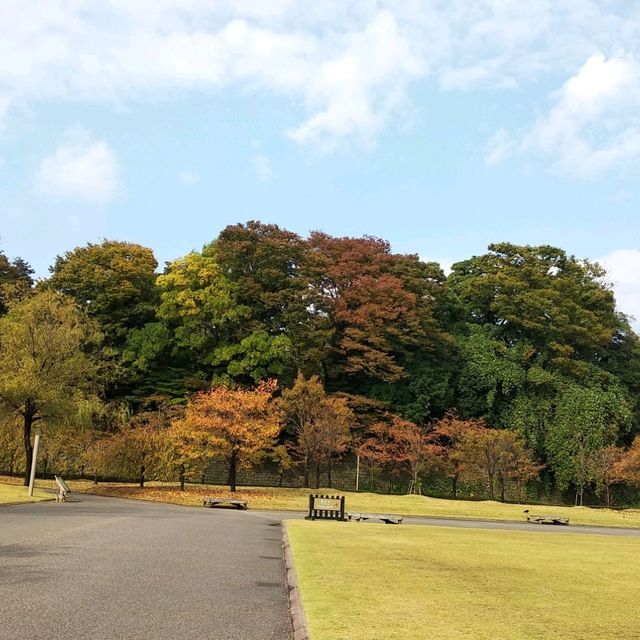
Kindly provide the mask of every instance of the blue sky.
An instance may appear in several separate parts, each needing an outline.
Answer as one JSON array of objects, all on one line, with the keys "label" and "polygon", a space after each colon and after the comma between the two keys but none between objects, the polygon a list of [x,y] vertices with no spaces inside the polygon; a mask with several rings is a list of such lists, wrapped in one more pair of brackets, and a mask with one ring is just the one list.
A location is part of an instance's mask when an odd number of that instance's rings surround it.
[{"label": "blue sky", "polygon": [[202,246],[227,224],[254,219],[276,223],[302,234],[316,228],[338,235],[376,235],[390,240],[394,249],[449,263],[484,251],[491,241],[556,244],[579,256],[601,260],[608,269],[622,310],[640,317],[640,235],[638,171],[640,152],[640,3],[633,0],[475,0],[328,0],[311,4],[300,0],[137,0],[52,0],[47,3],[7,0],[0,5],[0,248],[10,256],[24,256],[43,277],[57,254],[104,237],[140,242],[153,248],[160,263]]}]

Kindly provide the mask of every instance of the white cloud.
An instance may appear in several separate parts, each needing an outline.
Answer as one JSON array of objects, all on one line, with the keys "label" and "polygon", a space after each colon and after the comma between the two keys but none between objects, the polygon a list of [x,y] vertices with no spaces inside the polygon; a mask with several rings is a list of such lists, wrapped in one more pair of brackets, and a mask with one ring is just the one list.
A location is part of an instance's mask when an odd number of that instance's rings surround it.
[{"label": "white cloud", "polygon": [[[292,101],[302,112],[286,128],[291,140],[330,149],[351,137],[369,144],[384,127],[404,116],[411,83],[424,78],[444,92],[482,88],[518,90],[575,74],[553,98],[552,108],[521,136],[510,133],[521,152],[550,157],[558,168],[580,175],[591,175],[637,157],[640,140],[635,111],[629,106],[637,98],[638,80],[635,60],[640,60],[640,13],[634,3],[605,0],[402,0],[325,0],[313,3],[306,0],[110,0],[92,3],[85,0],[49,0],[43,4],[21,0],[3,0],[0,9],[0,112],[11,106],[50,101],[114,101],[152,100],[174,91],[206,91],[230,87],[280,96]],[[566,122],[570,127],[565,134],[558,127]]]},{"label": "white cloud", "polygon": [[618,307],[622,312],[634,318],[633,325],[636,331],[640,331],[640,250],[616,250],[598,261],[607,271],[608,279],[613,286]]},{"label": "white cloud", "polygon": [[77,200],[93,204],[102,204],[112,200],[119,190],[119,166],[115,155],[106,142],[99,140],[92,140],[87,133],[75,131],[69,134],[68,138],[53,154],[42,159],[35,180],[36,190],[43,196],[55,199]]},{"label": "white cloud", "polygon": [[274,175],[270,160],[267,156],[262,153],[257,153],[252,160],[259,180],[266,183],[271,181],[273,179]]},{"label": "white cloud", "polygon": [[402,102],[405,94],[405,86],[409,79],[421,73],[421,62],[412,51],[410,45],[400,33],[394,15],[384,10],[361,32],[352,34],[348,39],[346,48],[338,55],[323,62],[308,87],[308,100],[312,106],[318,105],[318,113],[303,124],[289,132],[289,136],[295,141],[304,143],[329,141],[329,147],[333,141],[353,132],[369,140],[378,132],[390,113]]},{"label": "white cloud", "polygon": [[188,187],[192,186],[196,184],[200,181],[200,177],[196,174],[190,171],[181,171],[178,175],[178,180],[184,185]]},{"label": "white cloud", "polygon": [[549,158],[557,170],[582,178],[590,178],[640,157],[640,119],[636,114],[640,98],[640,64],[633,57],[620,55],[607,58],[601,53],[590,56],[577,72],[553,96],[553,107],[516,141],[504,132],[497,133],[485,159],[488,164],[493,164],[514,153],[531,154]]}]

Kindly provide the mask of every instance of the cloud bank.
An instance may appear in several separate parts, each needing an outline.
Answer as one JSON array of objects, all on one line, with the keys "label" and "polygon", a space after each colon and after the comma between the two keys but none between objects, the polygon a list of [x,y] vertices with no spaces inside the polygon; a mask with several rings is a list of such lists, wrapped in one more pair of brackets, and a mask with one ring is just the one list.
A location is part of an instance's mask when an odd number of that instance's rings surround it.
[{"label": "cloud bank", "polygon": [[498,131],[486,159],[491,164],[516,153],[548,158],[556,169],[586,178],[636,160],[640,155],[638,112],[640,44],[640,8],[636,2],[589,0],[477,0],[326,0],[318,4],[300,0],[101,0],[53,0],[43,3],[21,0],[7,0],[0,4],[0,117],[30,103],[48,101],[111,101],[115,103],[151,100],[174,91],[209,91],[229,87],[284,97],[297,103],[302,116],[282,133],[300,144],[330,149],[352,138],[370,145],[383,128],[402,119],[411,97],[411,87],[422,81],[439,91],[524,91],[541,83],[556,84],[538,118],[518,131]]}]

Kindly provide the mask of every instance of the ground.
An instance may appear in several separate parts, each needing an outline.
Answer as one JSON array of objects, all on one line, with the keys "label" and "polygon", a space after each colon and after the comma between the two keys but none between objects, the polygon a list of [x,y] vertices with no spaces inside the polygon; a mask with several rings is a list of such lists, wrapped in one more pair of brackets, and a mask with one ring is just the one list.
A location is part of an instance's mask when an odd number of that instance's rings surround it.
[{"label": "ground", "polygon": [[437,640],[511,640],[564,638],[571,640],[636,640],[640,626],[640,538],[593,535],[504,531],[439,527],[398,526],[295,521],[287,523],[300,582],[303,602],[311,630],[311,640],[362,640],[422,638]]},{"label": "ground", "polygon": [[[523,510],[528,509],[533,513],[550,513],[569,517],[572,524],[618,527],[629,527],[640,528],[640,509],[619,510],[599,508],[527,505],[523,504],[505,504],[494,501],[475,501],[451,500],[409,495],[404,496],[349,492],[332,489],[297,489],[257,487],[240,487],[233,497],[247,500],[251,509],[261,509],[306,511],[309,493],[338,494],[346,496],[347,511],[387,513],[415,516],[523,521],[524,517]],[[132,484],[119,484],[103,483],[96,485],[89,480],[69,482],[72,491],[84,491],[101,495],[131,498],[196,506],[201,506],[203,497],[210,495],[232,497],[226,486],[188,485],[186,492],[181,492],[175,483],[150,483],[143,490]],[[38,481],[38,486],[53,486],[52,481]],[[10,478],[0,476],[0,482],[12,482]]]},{"label": "ground", "polygon": [[314,640],[369,640],[401,638],[470,639],[578,638],[631,640],[640,626],[639,609],[640,529],[538,526],[521,522],[418,518],[404,520],[430,526],[305,522],[301,512],[189,508],[182,506],[73,493],[70,501],[0,507],[0,598],[2,614],[0,640],[86,640],[141,639],[291,640],[280,532],[281,521],[287,518]]}]

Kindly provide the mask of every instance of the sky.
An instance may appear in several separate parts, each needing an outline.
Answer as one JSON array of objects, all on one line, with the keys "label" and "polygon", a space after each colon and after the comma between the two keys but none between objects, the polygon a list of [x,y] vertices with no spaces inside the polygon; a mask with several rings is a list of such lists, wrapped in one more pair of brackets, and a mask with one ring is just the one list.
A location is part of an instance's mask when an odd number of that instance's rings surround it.
[{"label": "sky", "polygon": [[334,235],[372,235],[389,239],[395,252],[414,253],[448,267],[455,261],[484,253],[491,242],[554,245],[605,265],[621,311],[640,319],[640,0],[250,0],[1,0],[0,5],[0,250],[10,257],[23,256],[43,278],[56,256],[83,244],[109,238],[152,246],[161,265],[212,240],[226,225],[254,219],[277,224],[303,235],[316,228]]}]

